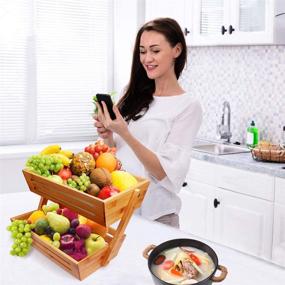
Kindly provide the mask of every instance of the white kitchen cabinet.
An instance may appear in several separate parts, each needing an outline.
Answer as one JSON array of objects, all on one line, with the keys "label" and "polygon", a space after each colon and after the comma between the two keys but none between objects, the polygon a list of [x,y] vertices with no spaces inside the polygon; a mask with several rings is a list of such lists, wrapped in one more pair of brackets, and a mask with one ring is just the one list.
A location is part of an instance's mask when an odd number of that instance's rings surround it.
[{"label": "white kitchen cabinet", "polygon": [[187,45],[191,44],[192,38],[192,7],[193,1],[185,0],[145,0],[145,21],[153,20],[153,19],[161,17],[169,17],[175,19],[179,24],[184,33]]},{"label": "white kitchen cabinet", "polygon": [[231,45],[272,44],[285,43],[284,26],[285,28],[285,15],[279,15],[285,12],[285,1],[281,0],[193,0],[193,45]]},{"label": "white kitchen cabinet", "polygon": [[186,188],[187,189],[182,189],[179,195],[183,202],[180,214],[180,229],[191,234],[203,237],[207,239],[212,239],[213,228],[213,217],[212,213],[211,204],[213,200],[215,188],[211,186],[191,181],[191,185]]},{"label": "white kitchen cabinet", "polygon": [[191,46],[216,45],[243,45],[266,44],[285,44],[285,0],[175,0],[145,0],[145,21],[160,17],[171,17],[177,20],[184,32],[186,37],[186,43]]},{"label": "white kitchen cabinet", "polygon": [[273,237],[272,258],[273,262],[274,262],[282,266],[285,266],[285,179],[277,178],[276,177],[275,192],[275,197],[274,218]]},{"label": "white kitchen cabinet", "polygon": [[182,209],[180,215],[181,225],[181,229],[196,235],[228,246],[249,254],[269,260],[271,256],[273,221],[274,179],[274,178],[264,174],[256,173],[198,160],[192,159],[191,167],[187,179],[189,185],[186,189],[181,191],[182,205]]},{"label": "white kitchen cabinet", "polygon": [[273,203],[264,200],[251,197],[241,194],[234,193],[228,190],[216,189],[213,204],[218,204],[214,211],[213,240],[217,242],[239,250],[243,252],[269,260],[271,257],[272,235],[273,207]]}]

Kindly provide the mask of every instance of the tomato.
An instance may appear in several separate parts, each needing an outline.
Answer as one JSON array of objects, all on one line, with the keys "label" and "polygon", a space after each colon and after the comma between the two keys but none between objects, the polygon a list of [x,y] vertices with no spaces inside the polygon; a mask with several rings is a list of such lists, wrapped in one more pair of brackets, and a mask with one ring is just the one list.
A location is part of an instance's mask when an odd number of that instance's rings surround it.
[{"label": "tomato", "polygon": [[95,145],[90,145],[90,151],[89,152],[93,155],[95,152]]},{"label": "tomato", "polygon": [[107,152],[109,148],[105,143],[102,147],[102,152]]},{"label": "tomato", "polygon": [[95,147],[95,151],[99,153],[102,151],[102,146],[100,145],[96,145]]},{"label": "tomato", "polygon": [[163,262],[165,263],[162,264],[162,268],[165,270],[169,270],[174,264],[175,263],[171,260],[167,260]]},{"label": "tomato", "polygon": [[94,152],[93,155],[94,159],[96,160],[100,154],[98,152]]},{"label": "tomato", "polygon": [[189,254],[190,257],[198,266],[201,265],[201,261],[200,260],[197,256],[192,253]]}]

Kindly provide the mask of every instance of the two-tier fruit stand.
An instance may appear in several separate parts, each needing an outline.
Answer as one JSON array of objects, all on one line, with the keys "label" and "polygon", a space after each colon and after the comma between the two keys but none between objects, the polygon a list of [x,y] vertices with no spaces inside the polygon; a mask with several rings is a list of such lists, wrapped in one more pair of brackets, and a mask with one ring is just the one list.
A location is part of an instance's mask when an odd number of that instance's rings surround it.
[{"label": "two-tier fruit stand", "polygon": [[[105,200],[99,199],[90,195],[67,186],[56,183],[46,178],[33,173],[27,170],[22,170],[30,190],[41,197],[39,203],[38,210],[50,200],[68,208],[89,219],[101,225],[98,229],[97,233],[104,237],[107,243],[105,247],[90,255],[80,261],[77,261],[59,249],[42,240],[36,233],[32,232],[33,246],[64,269],[76,277],[81,280],[85,278],[99,268],[108,264],[112,258],[116,256],[125,238],[125,229],[135,209],[141,205],[149,185],[149,181],[141,177],[137,177],[138,183],[135,187],[124,191]],[[11,218],[14,219],[27,219],[33,211]],[[116,221],[118,223],[116,228],[111,227]]]}]

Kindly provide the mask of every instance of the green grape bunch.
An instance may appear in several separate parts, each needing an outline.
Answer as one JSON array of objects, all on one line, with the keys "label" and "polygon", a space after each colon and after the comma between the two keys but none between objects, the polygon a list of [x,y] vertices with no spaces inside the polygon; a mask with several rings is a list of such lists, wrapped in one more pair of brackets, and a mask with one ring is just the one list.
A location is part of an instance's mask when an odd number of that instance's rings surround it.
[{"label": "green grape bunch", "polygon": [[85,192],[91,183],[89,176],[86,175],[86,173],[84,173],[80,176],[76,176],[74,175],[70,178],[67,181],[68,186],[69,186],[83,192]]},{"label": "green grape bunch", "polygon": [[54,156],[46,155],[33,155],[27,160],[26,165],[28,169],[42,176],[47,177],[54,174],[58,173],[63,167],[63,164],[60,158]]},{"label": "green grape bunch", "polygon": [[31,248],[32,242],[32,234],[31,232],[34,227],[34,224],[30,224],[25,220],[15,220],[11,222],[11,223],[7,228],[7,230],[11,232],[11,236],[14,242],[10,251],[10,255],[17,256],[21,257],[26,256],[29,252]]}]

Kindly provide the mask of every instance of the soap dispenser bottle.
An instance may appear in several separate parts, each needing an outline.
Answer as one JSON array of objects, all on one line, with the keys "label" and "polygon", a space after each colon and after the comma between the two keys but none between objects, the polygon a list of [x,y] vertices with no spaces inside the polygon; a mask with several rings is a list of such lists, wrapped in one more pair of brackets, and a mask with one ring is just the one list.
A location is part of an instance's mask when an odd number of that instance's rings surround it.
[{"label": "soap dispenser bottle", "polygon": [[255,125],[255,123],[253,120],[250,125],[247,129],[246,143],[248,147],[253,148],[258,144],[258,129]]}]

